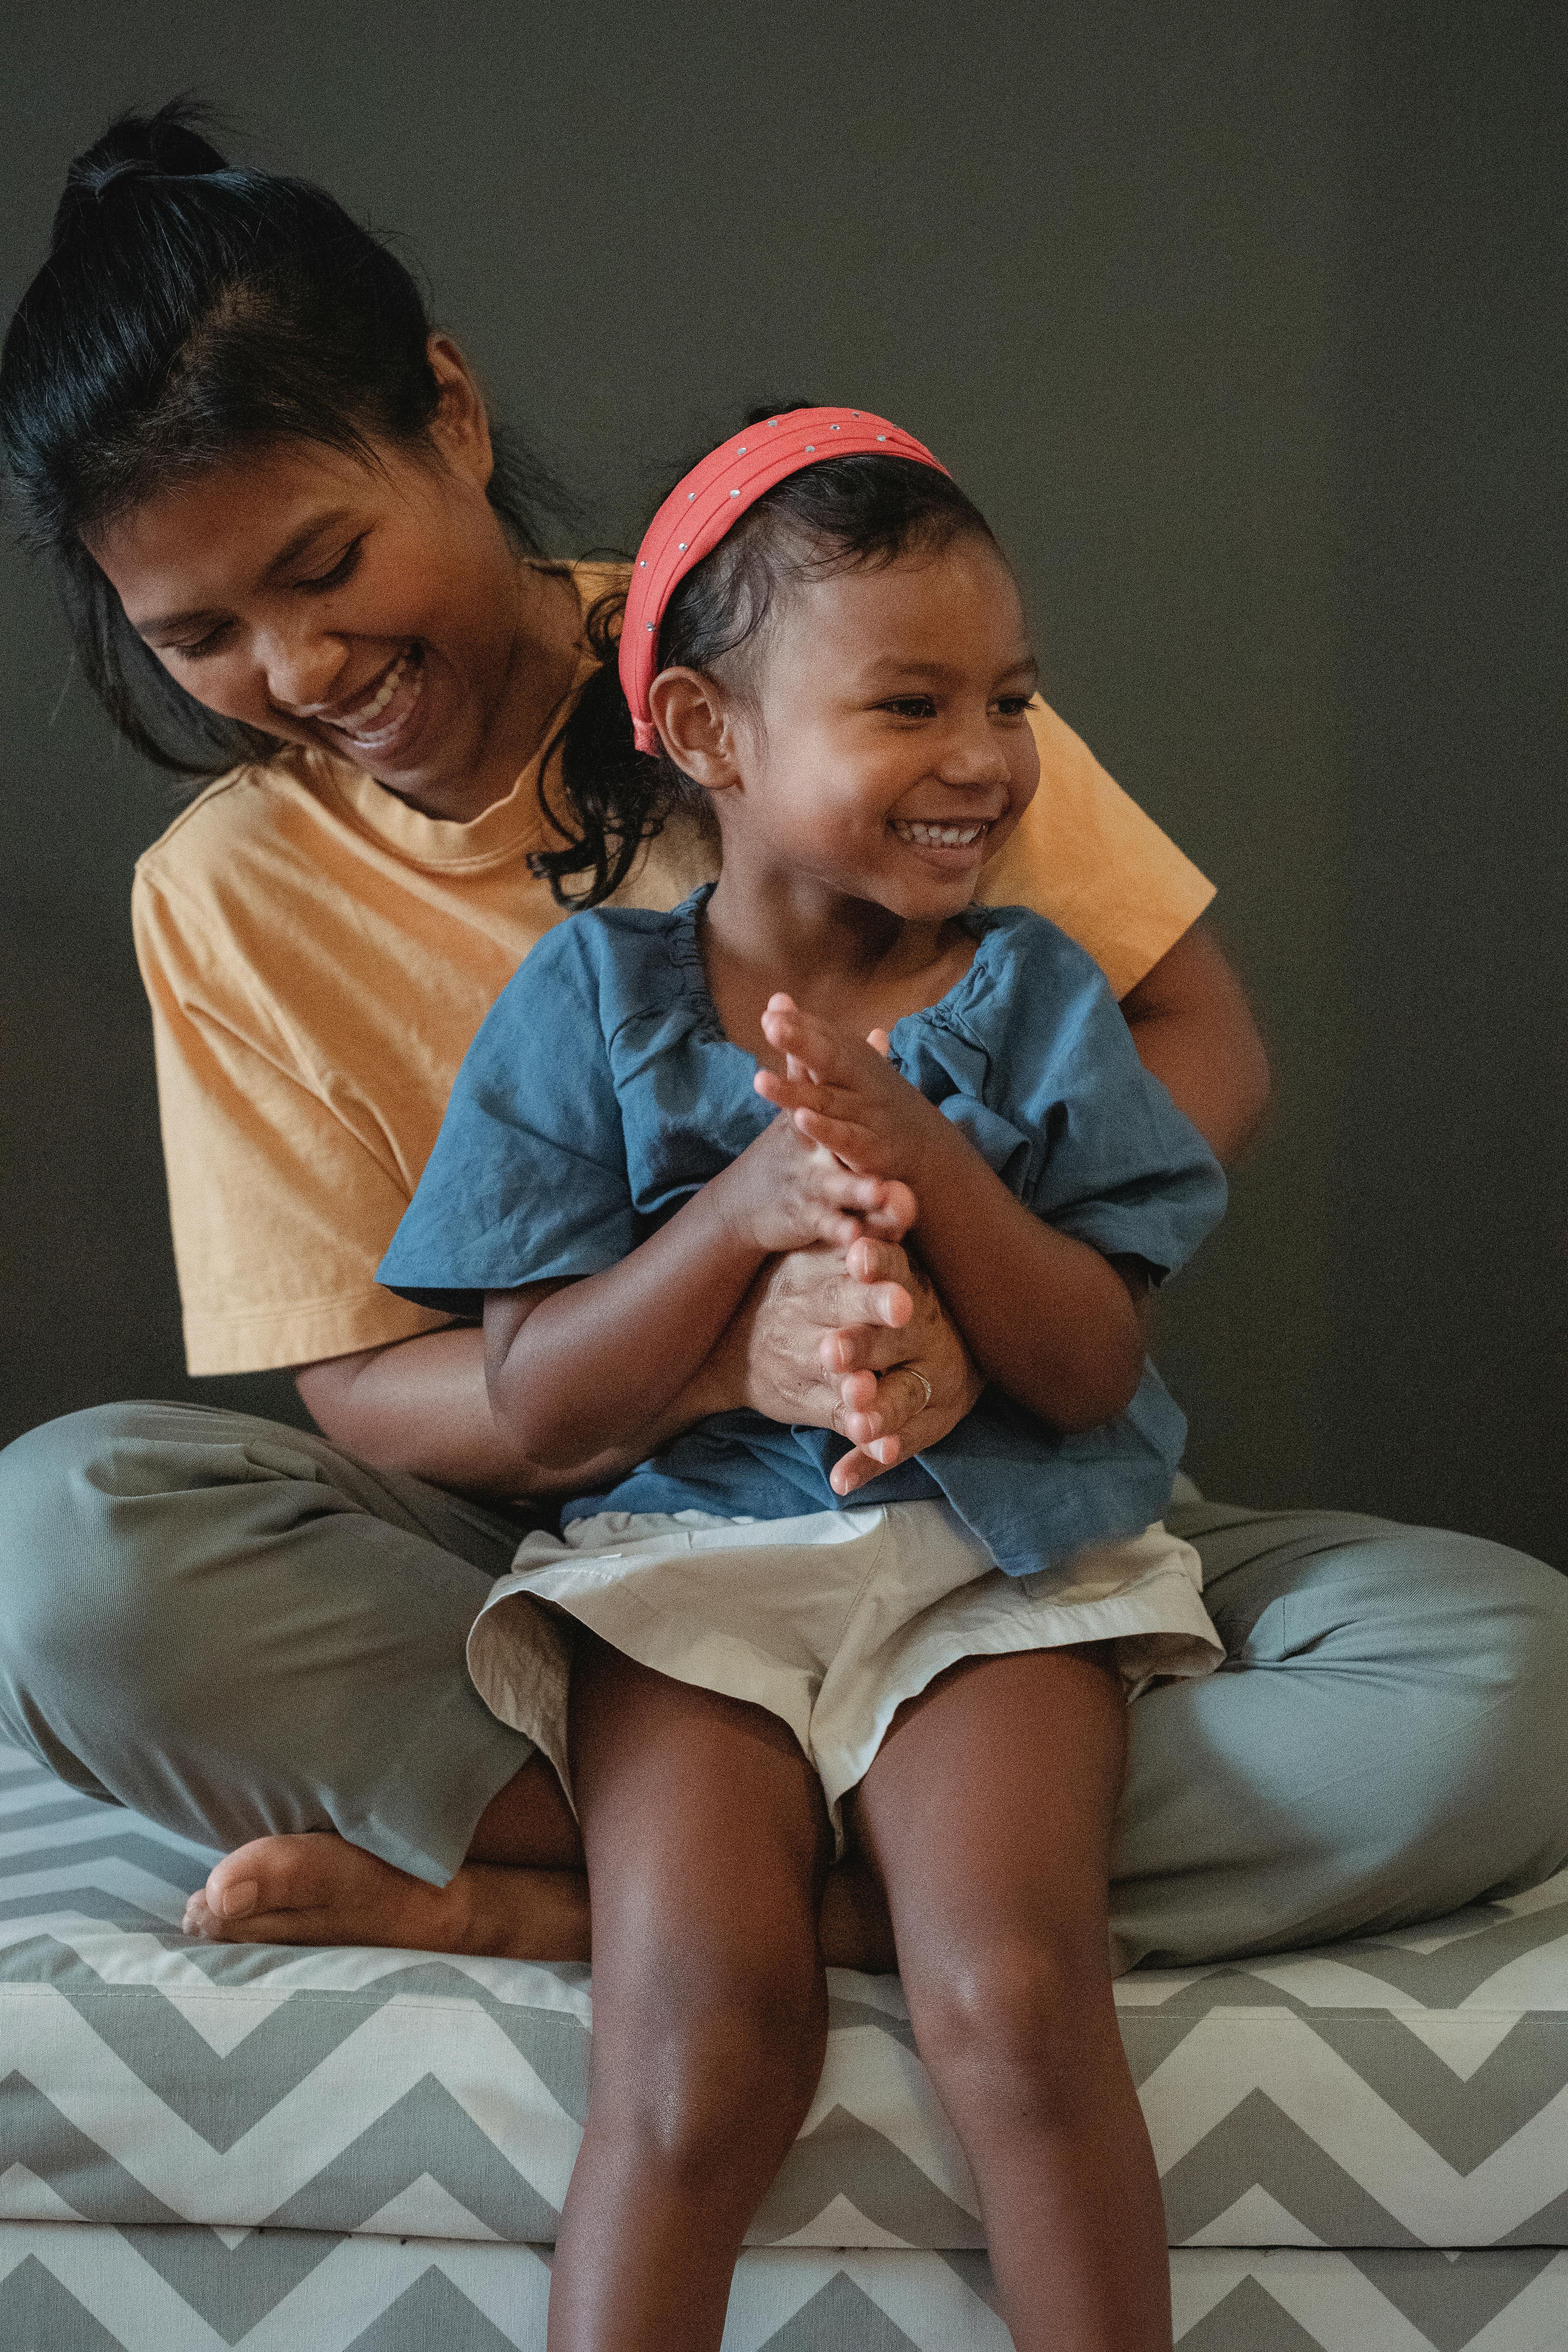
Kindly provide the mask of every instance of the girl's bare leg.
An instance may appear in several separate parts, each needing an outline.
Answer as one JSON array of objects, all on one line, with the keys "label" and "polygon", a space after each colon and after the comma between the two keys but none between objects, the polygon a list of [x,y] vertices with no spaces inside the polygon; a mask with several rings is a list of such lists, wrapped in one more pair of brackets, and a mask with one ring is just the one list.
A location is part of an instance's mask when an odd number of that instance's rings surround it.
[{"label": "girl's bare leg", "polygon": [[1169,2352],[1172,2340],[1165,2221],[1154,2160],[1116,2025],[1108,1961],[1106,1921],[1109,1837],[1123,1766],[1126,1708],[1116,1676],[1089,1653],[1058,1651],[963,1661],[901,1710],[852,1805],[853,1831],[885,1885],[918,2046],[973,2168],[1005,2312],[1019,2352]]},{"label": "girl's bare leg", "polygon": [[586,1855],[594,1922],[594,2037],[589,2117],[563,2210],[551,2289],[549,2352],[717,2352],[742,2236],[807,2113],[826,2049],[826,2000],[816,1928],[829,1838],[820,1788],[786,1727],[763,1710],[664,1677],[580,1636],[572,1686],[572,1771]]}]

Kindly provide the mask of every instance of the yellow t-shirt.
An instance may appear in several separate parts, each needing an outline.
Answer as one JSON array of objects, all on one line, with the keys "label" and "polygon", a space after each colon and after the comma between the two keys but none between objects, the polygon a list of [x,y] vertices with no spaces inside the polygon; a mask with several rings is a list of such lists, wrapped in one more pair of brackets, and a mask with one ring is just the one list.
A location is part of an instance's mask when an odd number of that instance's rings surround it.
[{"label": "yellow t-shirt", "polygon": [[[539,761],[523,770],[510,793],[467,824],[429,818],[355,768],[320,752],[291,749],[268,764],[239,768],[206,788],[138,862],[132,908],[139,961],[153,1009],[163,1131],[188,1365],[194,1375],[302,1364],[397,1340],[449,1320],[377,1288],[373,1276],[431,1150],[458,1063],[486,1012],[532,944],[564,916],[524,863],[531,849],[556,845],[539,807]],[[1198,918],[1213,889],[1047,708],[1030,710],[1041,754],[1041,785],[1023,824],[987,871],[981,896],[994,903],[1027,903],[1059,923],[1098,960],[1118,994],[1125,994]],[[713,872],[710,848],[695,826],[673,822],[643,856],[619,901],[668,908]],[[606,582],[583,566],[584,600]]]}]

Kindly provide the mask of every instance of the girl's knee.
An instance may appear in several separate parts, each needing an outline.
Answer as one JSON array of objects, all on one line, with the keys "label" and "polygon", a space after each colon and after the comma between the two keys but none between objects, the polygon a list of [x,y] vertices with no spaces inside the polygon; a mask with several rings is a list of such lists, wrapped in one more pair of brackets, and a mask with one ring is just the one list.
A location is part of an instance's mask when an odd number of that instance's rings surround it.
[{"label": "girl's knee", "polygon": [[819,1971],[786,1966],[716,1967],[690,1963],[647,1970],[646,1985],[620,2014],[603,2020],[603,2040],[611,2046],[608,2065],[595,2075],[595,2105],[637,2140],[641,2158],[676,2175],[697,2176],[724,2166],[759,2164],[769,2178],[799,2128],[819,2079],[826,2046],[827,2001]]},{"label": "girl's knee", "polygon": [[936,1969],[905,1973],[919,2050],[940,2086],[983,2083],[989,2099],[1029,2105],[1067,2103],[1107,2023],[1115,2032],[1104,1925],[1094,1935],[1077,1927],[1007,1936]]}]

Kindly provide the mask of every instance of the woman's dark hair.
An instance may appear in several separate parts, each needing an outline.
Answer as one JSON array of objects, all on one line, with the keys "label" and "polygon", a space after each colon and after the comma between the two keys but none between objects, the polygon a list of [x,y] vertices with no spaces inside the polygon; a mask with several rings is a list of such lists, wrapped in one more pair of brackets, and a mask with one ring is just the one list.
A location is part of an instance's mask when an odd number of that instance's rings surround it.
[{"label": "woman's dark hair", "polygon": [[[439,390],[426,353],[430,324],[419,289],[405,265],[317,185],[227,162],[204,134],[205,110],[181,99],[145,117],[127,113],[71,164],[54,223],[49,257],[21,299],[0,354],[0,425],[28,545],[51,560],[82,667],[121,731],[158,763],[193,776],[278,751],[278,739],[213,714],[183,690],[131,627],[114,591],[88,551],[84,538],[153,493],[245,450],[285,440],[312,442],[374,463],[377,442],[427,446]],[[539,553],[537,512],[561,507],[555,484],[531,459],[499,454],[489,498],[520,553]]]},{"label": "woman's dark hair", "polygon": [[[734,656],[755,646],[793,583],[847,570],[888,566],[912,551],[935,551],[971,531],[993,537],[982,514],[949,476],[916,459],[858,454],[828,460],[794,473],[763,495],[719,545],[680,582],[664,612],[658,638],[657,667],[685,667],[710,673],[727,664],[734,684]],[[558,736],[564,808],[545,787],[550,756],[541,764],[541,807],[564,845],[530,856],[531,871],[548,881],[557,903],[574,908],[597,906],[626,878],[643,844],[657,835],[677,805],[708,806],[708,796],[663,753],[638,753],[618,674],[618,644],[626,592],[619,589],[600,598],[587,614],[587,640],[600,661]],[[747,427],[810,403],[752,408],[741,422]]]}]

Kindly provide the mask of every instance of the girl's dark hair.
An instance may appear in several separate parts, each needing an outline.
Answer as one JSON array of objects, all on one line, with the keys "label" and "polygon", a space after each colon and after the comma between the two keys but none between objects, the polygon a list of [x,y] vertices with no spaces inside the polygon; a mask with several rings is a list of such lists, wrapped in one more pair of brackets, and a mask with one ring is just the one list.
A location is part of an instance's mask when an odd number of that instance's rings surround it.
[{"label": "girl's dark hair", "polygon": [[[146,117],[127,113],[71,164],[54,223],[49,257],[20,300],[0,355],[0,427],[29,545],[51,560],[81,665],[118,728],[151,760],[193,776],[278,751],[278,739],[213,714],[180,688],[133,630],[83,539],[153,492],[245,450],[284,440],[312,442],[374,463],[377,442],[427,446],[439,390],[426,353],[430,324],[419,289],[403,262],[313,184],[229,163],[204,134],[205,110],[182,99]],[[561,505],[554,483],[531,459],[500,454],[489,497],[520,553],[539,553],[537,513]]]},{"label": "girl's dark hair", "polygon": [[[913,550],[934,551],[968,532],[993,536],[978,509],[947,475],[916,459],[858,454],[827,460],[793,474],[763,495],[719,545],[680,582],[666,608],[658,636],[658,668],[679,666],[710,672],[757,642],[792,584],[838,571],[889,565]],[[539,792],[542,809],[564,845],[531,856],[531,869],[548,882],[558,904],[578,908],[597,906],[626,880],[644,843],[656,835],[678,804],[708,808],[708,796],[663,753],[638,753],[618,675],[618,646],[625,590],[601,596],[586,615],[588,642],[600,661],[558,736],[564,808],[545,787],[550,756],[542,763]],[[763,405],[748,411],[741,423],[747,427],[810,403]]]}]

